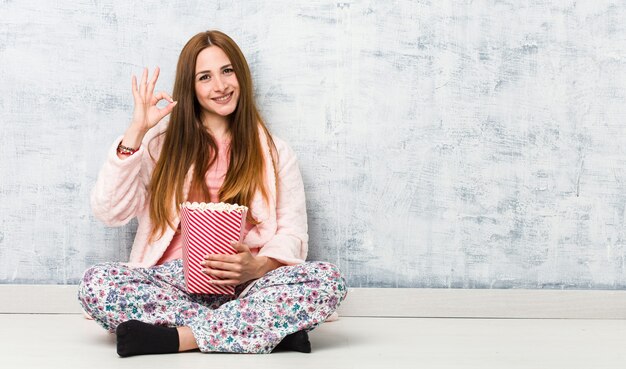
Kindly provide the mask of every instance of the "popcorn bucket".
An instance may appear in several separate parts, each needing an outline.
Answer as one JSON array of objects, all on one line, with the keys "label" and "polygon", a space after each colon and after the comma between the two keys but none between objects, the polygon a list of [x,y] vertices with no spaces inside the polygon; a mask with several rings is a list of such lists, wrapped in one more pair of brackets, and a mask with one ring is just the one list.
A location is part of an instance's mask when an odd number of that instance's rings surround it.
[{"label": "popcorn bucket", "polygon": [[199,263],[205,260],[205,254],[234,254],[238,252],[229,244],[233,241],[238,241],[242,238],[243,227],[246,217],[247,207],[235,204],[186,202],[181,204],[181,222],[183,246],[183,266],[185,283],[188,293],[235,295],[235,286],[226,286],[212,285],[209,280],[219,280],[219,278],[202,273],[203,266]]}]

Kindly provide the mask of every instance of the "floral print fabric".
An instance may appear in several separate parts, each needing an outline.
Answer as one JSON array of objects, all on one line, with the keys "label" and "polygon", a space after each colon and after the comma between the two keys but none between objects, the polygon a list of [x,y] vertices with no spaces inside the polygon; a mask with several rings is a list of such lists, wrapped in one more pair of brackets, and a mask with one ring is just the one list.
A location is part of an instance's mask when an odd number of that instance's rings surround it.
[{"label": "floral print fabric", "polygon": [[[300,330],[312,331],[336,310],[347,295],[347,283],[336,266],[326,262],[307,262],[292,266],[284,266],[271,271],[259,279],[236,286],[234,296],[221,295],[187,294],[184,284],[182,260],[178,259],[166,263],[148,268],[131,268],[121,263],[111,262],[96,264],[85,272],[79,286],[78,299],[84,310],[99,324],[110,332],[114,332],[118,324],[131,319],[168,327],[187,326],[191,328],[200,350],[204,352],[269,353],[287,335]],[[251,282],[252,286],[244,295],[240,294]]]}]

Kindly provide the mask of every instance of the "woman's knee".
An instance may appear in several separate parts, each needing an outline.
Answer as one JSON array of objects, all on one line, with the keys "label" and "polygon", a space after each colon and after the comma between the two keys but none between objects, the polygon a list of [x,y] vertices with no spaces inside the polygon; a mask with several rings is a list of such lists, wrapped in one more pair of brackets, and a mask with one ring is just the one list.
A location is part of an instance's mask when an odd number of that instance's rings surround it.
[{"label": "woman's knee", "polygon": [[109,269],[112,267],[113,263],[107,262],[99,263],[92,266],[85,270],[81,279],[78,285],[90,286],[94,284],[102,284],[109,275]]},{"label": "woman's knee", "polygon": [[340,301],[344,300],[347,294],[347,283],[340,269],[334,264],[328,262],[316,261],[317,262],[312,262],[319,280],[322,286],[326,287],[327,292],[338,297]]},{"label": "woman's knee", "polygon": [[78,299],[83,305],[83,306],[87,311],[89,306],[98,305],[101,299],[107,296],[106,289],[110,286],[111,270],[117,266],[117,263],[106,262],[96,264],[87,269],[83,274],[78,287]]}]

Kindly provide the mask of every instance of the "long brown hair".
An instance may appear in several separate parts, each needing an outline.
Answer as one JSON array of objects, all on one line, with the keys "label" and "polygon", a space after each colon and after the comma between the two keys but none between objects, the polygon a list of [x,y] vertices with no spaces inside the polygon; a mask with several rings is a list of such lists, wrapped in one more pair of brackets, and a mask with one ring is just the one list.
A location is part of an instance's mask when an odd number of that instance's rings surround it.
[{"label": "long brown hair", "polygon": [[[165,134],[163,145],[149,184],[150,218],[153,224],[149,239],[150,243],[163,236],[167,226],[174,228],[171,211],[172,205],[176,203],[176,211],[180,212],[180,204],[183,200],[183,187],[186,175],[193,164],[194,172],[191,187],[208,201],[209,193],[205,180],[206,171],[216,161],[218,149],[214,139],[201,122],[201,108],[196,98],[194,77],[197,57],[202,50],[211,46],[216,46],[223,50],[229,59],[240,87],[240,96],[235,110],[229,117],[229,130],[231,135],[230,154],[230,163],[222,186],[219,191],[219,201],[249,206],[255,193],[259,189],[265,201],[269,201],[268,189],[265,180],[265,165],[259,130],[264,132],[270,148],[276,177],[276,148],[272,138],[259,113],[254,100],[251,74],[245,57],[235,42],[224,33],[214,30],[210,30],[193,36],[184,47],[179,57],[172,98],[179,102],[172,111]],[[247,221],[253,224],[258,224],[249,211]],[[156,239],[157,231],[160,235]]]}]

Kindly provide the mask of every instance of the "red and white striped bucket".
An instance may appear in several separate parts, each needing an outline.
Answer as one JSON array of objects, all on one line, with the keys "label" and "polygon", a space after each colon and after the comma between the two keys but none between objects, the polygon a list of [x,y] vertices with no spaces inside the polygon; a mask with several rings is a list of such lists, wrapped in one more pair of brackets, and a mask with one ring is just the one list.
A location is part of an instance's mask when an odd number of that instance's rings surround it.
[{"label": "red and white striped bucket", "polygon": [[184,276],[187,292],[191,293],[212,294],[221,294],[234,295],[236,286],[224,286],[214,285],[208,282],[218,278],[202,273],[203,266],[199,263],[205,260],[205,254],[237,254],[236,250],[230,245],[232,241],[240,241],[246,216],[247,207],[235,204],[215,203],[192,203],[186,202],[181,205],[181,223],[183,242],[183,260]]}]

